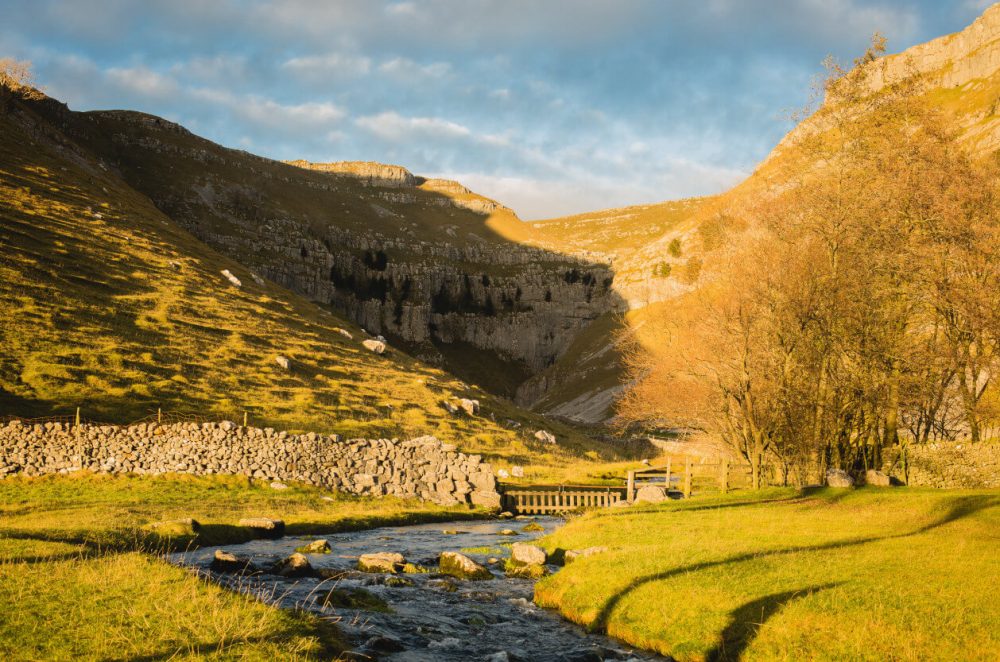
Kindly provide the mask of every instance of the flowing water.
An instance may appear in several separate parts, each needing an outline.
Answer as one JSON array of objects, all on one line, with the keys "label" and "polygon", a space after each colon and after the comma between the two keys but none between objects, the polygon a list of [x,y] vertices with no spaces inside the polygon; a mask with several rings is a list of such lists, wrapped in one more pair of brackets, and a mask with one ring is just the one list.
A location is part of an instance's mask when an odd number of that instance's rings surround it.
[{"label": "flowing water", "polygon": [[[524,542],[546,534],[562,524],[557,518],[538,517],[533,520],[546,529],[542,532],[522,532],[524,521],[471,521],[383,528],[338,534],[263,540],[222,547],[263,567],[292,553],[295,548],[318,538],[328,539],[333,551],[327,555],[307,555],[314,568],[323,571],[346,571],[334,579],[286,579],[269,574],[245,578],[214,574],[215,579],[287,607],[297,606],[337,618],[340,626],[356,650],[379,660],[436,662],[474,660],[542,662],[585,662],[605,660],[657,660],[662,658],[633,650],[607,637],[590,634],[552,612],[533,605],[533,581],[504,577],[501,563],[510,550],[499,545],[516,541]],[[491,556],[502,560],[490,567],[495,576],[493,580],[473,581],[454,580],[431,574],[380,575],[353,572],[359,555],[374,552],[400,552],[410,561],[433,569],[440,551],[462,551],[484,565]],[[322,607],[323,597],[331,588],[364,589],[387,603],[391,612]],[[217,547],[174,555],[174,562],[207,570]],[[412,581],[412,586],[393,586],[398,581],[387,577],[401,577]],[[503,536],[498,532],[511,527],[518,536]]]}]

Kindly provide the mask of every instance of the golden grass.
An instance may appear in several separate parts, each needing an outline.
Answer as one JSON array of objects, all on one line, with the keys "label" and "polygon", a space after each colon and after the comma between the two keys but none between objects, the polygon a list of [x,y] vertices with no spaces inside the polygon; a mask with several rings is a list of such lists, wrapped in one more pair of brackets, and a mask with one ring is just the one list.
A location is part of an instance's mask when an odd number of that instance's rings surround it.
[{"label": "golden grass", "polygon": [[600,512],[582,516],[542,541],[549,550],[607,546],[610,552],[577,561],[536,586],[536,600],[587,626],[682,660],[841,660],[996,659],[1000,644],[1000,610],[990,588],[1000,580],[1000,558],[995,554],[1000,537],[1000,495],[996,491],[864,490],[850,491],[825,490],[802,493],[783,489]]}]

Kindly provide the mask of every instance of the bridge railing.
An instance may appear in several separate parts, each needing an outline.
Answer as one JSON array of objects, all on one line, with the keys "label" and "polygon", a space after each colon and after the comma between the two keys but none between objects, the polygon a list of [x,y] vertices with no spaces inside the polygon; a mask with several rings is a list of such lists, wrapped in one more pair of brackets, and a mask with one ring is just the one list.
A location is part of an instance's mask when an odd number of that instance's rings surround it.
[{"label": "bridge railing", "polygon": [[624,500],[626,496],[624,488],[609,486],[575,486],[571,485],[545,486],[535,486],[522,487],[502,486],[503,509],[520,514],[555,514],[587,509],[609,507],[620,501]]}]

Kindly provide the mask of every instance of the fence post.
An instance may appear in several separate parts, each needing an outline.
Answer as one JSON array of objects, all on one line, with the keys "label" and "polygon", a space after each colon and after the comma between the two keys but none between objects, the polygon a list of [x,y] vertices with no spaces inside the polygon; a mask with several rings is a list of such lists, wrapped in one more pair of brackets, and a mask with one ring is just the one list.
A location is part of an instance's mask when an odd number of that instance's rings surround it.
[{"label": "fence post", "polygon": [[722,493],[725,494],[728,492],[728,473],[729,469],[728,462],[728,458],[722,458],[721,463],[720,488]]},{"label": "fence post", "polygon": [[75,427],[79,429],[80,423],[80,407],[76,407],[75,420]]},{"label": "fence post", "polygon": [[158,425],[162,425],[162,412],[161,408],[158,407],[157,416],[157,423]]},{"label": "fence post", "polygon": [[247,427],[248,425],[248,412],[244,411],[243,423],[243,427]]},{"label": "fence post", "polygon": [[628,471],[627,476],[626,501],[631,504],[634,500],[635,475],[635,471]]},{"label": "fence post", "polygon": [[690,497],[691,491],[691,482],[692,477],[690,456],[686,456],[685,459],[684,482],[683,489],[683,494],[685,498]]},{"label": "fence post", "polygon": [[666,487],[668,495],[671,488],[672,461],[672,456],[667,458],[666,475]]}]

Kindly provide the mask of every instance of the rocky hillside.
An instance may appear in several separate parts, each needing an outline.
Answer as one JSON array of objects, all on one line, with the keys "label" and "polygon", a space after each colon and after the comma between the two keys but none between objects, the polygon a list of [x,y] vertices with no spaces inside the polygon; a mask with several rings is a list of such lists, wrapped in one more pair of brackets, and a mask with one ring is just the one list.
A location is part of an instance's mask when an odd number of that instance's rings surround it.
[{"label": "rocky hillside", "polygon": [[[771,190],[780,189],[790,164],[799,170],[813,167],[796,150],[797,141],[806,133],[824,130],[823,113],[819,112],[792,130],[749,178],[730,191],[711,197],[600,211],[535,223],[537,233],[528,240],[553,250],[560,250],[586,259],[610,264],[615,273],[615,288],[631,310],[627,318],[616,316],[605,317],[602,325],[610,334],[641,330],[644,308],[652,304],[669,306],[671,300],[710,278],[717,251],[731,238],[747,229],[740,222],[742,211]],[[970,150],[985,157],[1000,149],[1000,3],[991,7],[968,28],[871,63],[871,94],[877,94],[887,85],[915,73],[922,76],[927,87],[925,101],[951,116]],[[583,421],[598,421],[614,413],[609,405],[623,386],[618,352],[607,337],[594,332],[581,334],[563,358],[521,386],[518,401],[544,411]],[[576,379],[580,358],[595,380],[584,385]]]},{"label": "rocky hillside", "polygon": [[[575,431],[527,414],[390,345],[381,355],[368,349],[372,337],[349,320],[281,287],[272,280],[304,272],[301,249],[314,250],[316,243],[297,245],[283,263],[272,249],[260,249],[267,256],[250,267],[210,247],[162,212],[148,197],[130,186],[109,162],[66,134],[51,118],[66,117],[68,123],[79,121],[54,100],[30,104],[0,98],[0,309],[0,416],[70,415],[79,407],[85,420],[131,422],[162,410],[240,421],[245,413],[254,426],[341,434],[346,437],[414,437],[430,433],[473,453],[561,465],[588,451],[605,451]],[[247,237],[268,238],[220,221],[215,235],[246,251],[254,250]],[[334,186],[333,176],[278,164],[277,172],[307,173],[306,183]],[[533,432],[543,428],[556,433],[555,446],[537,441]],[[302,237],[294,231],[273,241],[285,247]],[[477,399],[481,406],[461,410],[461,398]],[[157,123],[154,119],[130,115],[123,122]],[[245,156],[239,167],[265,162]],[[177,128],[164,126],[161,130],[186,135]],[[297,269],[278,270],[287,261]],[[150,181],[163,172],[149,170]],[[135,166],[140,174],[153,166]],[[411,195],[429,195],[415,188]]]},{"label": "rocky hillside", "polygon": [[552,364],[580,330],[606,311],[623,308],[613,287],[614,275],[608,264],[564,254],[526,241],[536,232],[504,206],[475,194],[456,182],[421,178],[400,167],[370,163],[280,163],[216,145],[160,118],[133,112],[118,111],[78,113],[50,102],[37,109],[137,190],[149,197],[159,210],[201,240],[265,278],[344,315],[373,334],[383,334],[423,358],[508,396],[522,380]]}]

